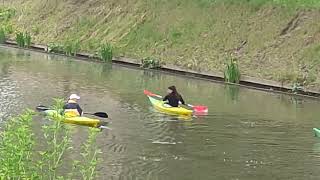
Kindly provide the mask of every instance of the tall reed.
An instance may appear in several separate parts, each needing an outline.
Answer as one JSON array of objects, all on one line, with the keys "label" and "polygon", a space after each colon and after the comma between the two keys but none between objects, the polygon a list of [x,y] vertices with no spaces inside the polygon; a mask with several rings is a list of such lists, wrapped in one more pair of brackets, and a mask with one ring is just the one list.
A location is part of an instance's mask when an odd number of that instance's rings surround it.
[{"label": "tall reed", "polygon": [[112,61],[113,55],[113,50],[112,46],[108,43],[109,44],[105,44],[101,46],[100,52],[100,56],[102,60],[106,62],[108,61]]},{"label": "tall reed", "polygon": [[228,63],[226,64],[226,68],[224,74],[224,78],[226,82],[233,83],[239,83],[241,74],[240,75],[240,71],[237,63],[237,59],[233,58],[230,58]]},{"label": "tall reed", "polygon": [[25,47],[25,43],[24,34],[22,32],[18,32],[17,34],[16,32],[16,41],[19,47]]},{"label": "tall reed", "polygon": [[26,32],[24,35],[25,47],[30,47],[31,45],[31,37],[30,33]]},{"label": "tall reed", "polygon": [[5,43],[6,39],[6,34],[4,28],[0,28],[0,42],[1,44]]}]

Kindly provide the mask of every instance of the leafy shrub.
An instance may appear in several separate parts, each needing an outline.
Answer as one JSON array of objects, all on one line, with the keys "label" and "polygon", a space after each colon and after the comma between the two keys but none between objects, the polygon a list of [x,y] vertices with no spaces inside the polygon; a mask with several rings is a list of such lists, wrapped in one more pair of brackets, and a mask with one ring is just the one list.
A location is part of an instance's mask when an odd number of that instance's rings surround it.
[{"label": "leafy shrub", "polygon": [[13,9],[1,9],[0,7],[0,20],[8,21],[8,20],[14,16],[16,11]]},{"label": "leafy shrub", "polygon": [[141,63],[141,67],[144,68],[150,69],[157,68],[161,67],[160,61],[149,57],[148,58],[142,59]]},{"label": "leafy shrub", "polygon": [[55,43],[49,43],[47,48],[47,52],[52,52],[59,53],[63,52],[64,48],[63,45]]}]

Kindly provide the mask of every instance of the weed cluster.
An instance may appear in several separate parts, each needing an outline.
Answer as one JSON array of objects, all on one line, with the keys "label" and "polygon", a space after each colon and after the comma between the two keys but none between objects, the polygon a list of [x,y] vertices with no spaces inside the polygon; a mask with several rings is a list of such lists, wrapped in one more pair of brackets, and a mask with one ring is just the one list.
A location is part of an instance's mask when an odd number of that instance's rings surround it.
[{"label": "weed cluster", "polygon": [[100,53],[100,57],[103,61],[107,62],[108,61],[112,61],[113,55],[113,49],[111,45],[109,44],[105,44],[101,46]]},{"label": "weed cluster", "polygon": [[161,67],[160,61],[149,57],[148,58],[142,59],[141,62],[141,66],[142,68],[151,69],[157,68]]},{"label": "weed cluster", "polygon": [[28,32],[22,33],[24,32],[20,32],[16,33],[16,41],[19,47],[30,47],[31,43],[31,36]]}]

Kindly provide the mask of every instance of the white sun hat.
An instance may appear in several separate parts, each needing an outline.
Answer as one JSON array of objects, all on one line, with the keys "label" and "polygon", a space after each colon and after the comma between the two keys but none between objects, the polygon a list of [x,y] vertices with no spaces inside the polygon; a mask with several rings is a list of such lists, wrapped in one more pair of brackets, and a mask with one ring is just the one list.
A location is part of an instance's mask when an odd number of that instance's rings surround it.
[{"label": "white sun hat", "polygon": [[76,94],[71,94],[69,98],[70,99],[75,99],[79,100],[80,98],[81,97]]}]

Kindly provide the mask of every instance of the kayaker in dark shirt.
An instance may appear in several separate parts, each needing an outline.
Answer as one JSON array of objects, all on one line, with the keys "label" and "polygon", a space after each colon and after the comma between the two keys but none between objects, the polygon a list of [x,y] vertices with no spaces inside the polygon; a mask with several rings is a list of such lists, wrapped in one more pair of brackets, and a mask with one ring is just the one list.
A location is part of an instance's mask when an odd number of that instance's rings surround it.
[{"label": "kayaker in dark shirt", "polygon": [[185,104],[185,103],[182,97],[177,91],[175,86],[171,86],[169,87],[168,88],[168,93],[163,99],[163,101],[167,101],[167,105],[168,104],[173,107],[177,107],[179,106],[179,102],[181,102],[181,104]]},{"label": "kayaker in dark shirt", "polygon": [[80,98],[78,95],[74,94],[72,94],[69,98],[68,102],[64,105],[63,110],[64,108],[64,113],[65,115],[70,117],[81,116],[83,112],[80,106],[77,102]]}]

